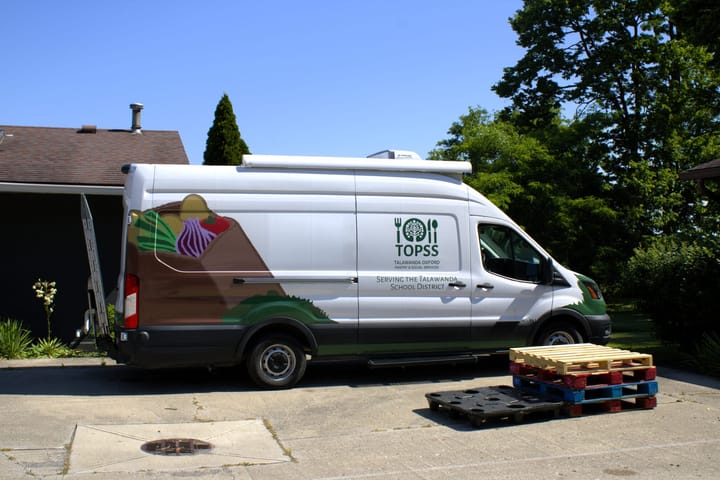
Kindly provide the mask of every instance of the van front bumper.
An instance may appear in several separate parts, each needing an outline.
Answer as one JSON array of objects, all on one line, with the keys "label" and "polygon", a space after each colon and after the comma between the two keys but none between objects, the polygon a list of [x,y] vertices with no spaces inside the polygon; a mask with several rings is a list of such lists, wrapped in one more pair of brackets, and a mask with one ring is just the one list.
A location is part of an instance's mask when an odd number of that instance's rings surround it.
[{"label": "van front bumper", "polygon": [[590,334],[588,338],[588,341],[595,344],[604,345],[608,343],[610,339],[612,331],[611,324],[611,317],[607,314],[603,314],[601,315],[588,315],[586,316],[590,329]]}]

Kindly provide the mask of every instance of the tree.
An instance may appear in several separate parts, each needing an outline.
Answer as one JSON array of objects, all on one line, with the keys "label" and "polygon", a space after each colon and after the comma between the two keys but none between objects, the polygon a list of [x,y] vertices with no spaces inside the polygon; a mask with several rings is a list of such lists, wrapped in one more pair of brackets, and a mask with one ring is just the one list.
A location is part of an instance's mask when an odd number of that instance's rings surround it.
[{"label": "tree", "polygon": [[677,28],[680,35],[694,45],[706,47],[709,52],[713,54],[712,64],[715,68],[720,67],[720,4],[715,0],[675,0],[666,4],[666,9],[672,22]]},{"label": "tree", "polygon": [[227,94],[224,94],[216,107],[214,121],[208,132],[208,137],[204,154],[204,165],[239,165],[242,160],[242,155],[250,153],[248,146],[241,137],[236,121],[236,119],[231,102]]},{"label": "tree", "polygon": [[645,238],[670,233],[696,231],[698,219],[706,214],[690,183],[677,180],[679,172],[699,163],[715,158],[719,155],[720,77],[712,65],[713,55],[706,47],[691,43],[680,35],[669,14],[701,0],[582,0],[572,1],[527,0],[510,22],[526,52],[516,65],[505,69],[503,77],[493,88],[499,95],[511,99],[513,105],[504,113],[525,133],[550,126],[561,108],[576,107],[573,123],[593,136],[586,138],[586,146],[604,151],[598,165],[613,208],[623,223],[624,257],[629,258],[633,248]]},{"label": "tree", "polygon": [[438,148],[430,152],[430,159],[467,160],[473,164],[473,175],[466,177],[465,181],[510,215],[551,253],[558,260],[574,269],[603,276],[597,267],[609,249],[605,234],[617,230],[615,213],[608,205],[595,156],[585,140],[586,133],[575,125],[564,122],[556,115],[555,120],[541,129],[524,133],[510,120],[498,115],[493,119],[484,109],[471,109],[449,128],[449,138],[438,142]]}]

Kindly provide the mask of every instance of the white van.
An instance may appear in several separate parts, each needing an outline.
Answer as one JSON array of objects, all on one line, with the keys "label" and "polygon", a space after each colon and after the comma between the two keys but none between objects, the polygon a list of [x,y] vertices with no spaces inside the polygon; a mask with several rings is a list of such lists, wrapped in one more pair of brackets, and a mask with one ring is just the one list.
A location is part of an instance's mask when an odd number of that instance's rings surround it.
[{"label": "white van", "polygon": [[471,171],[467,162],[364,158],[305,157],[245,155],[241,166],[164,165],[134,164],[124,167],[127,177],[124,193],[125,225],[117,311],[118,360],[143,367],[244,364],[254,382],[264,387],[290,387],[302,378],[307,361],[361,359],[373,366],[467,360],[514,346],[584,342],[607,343],[611,326],[599,288],[592,280],[560,266],[502,211],[462,182],[462,175]]}]

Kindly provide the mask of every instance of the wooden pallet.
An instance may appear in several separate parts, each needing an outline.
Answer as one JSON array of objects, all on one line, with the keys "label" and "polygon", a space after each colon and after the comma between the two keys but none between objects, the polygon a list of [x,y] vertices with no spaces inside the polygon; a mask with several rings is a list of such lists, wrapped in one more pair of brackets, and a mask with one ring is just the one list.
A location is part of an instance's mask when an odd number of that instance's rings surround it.
[{"label": "wooden pallet", "polygon": [[509,356],[511,361],[553,371],[558,374],[563,375],[573,373],[620,370],[645,369],[652,366],[652,355],[586,343],[582,344],[513,348],[509,349]]}]

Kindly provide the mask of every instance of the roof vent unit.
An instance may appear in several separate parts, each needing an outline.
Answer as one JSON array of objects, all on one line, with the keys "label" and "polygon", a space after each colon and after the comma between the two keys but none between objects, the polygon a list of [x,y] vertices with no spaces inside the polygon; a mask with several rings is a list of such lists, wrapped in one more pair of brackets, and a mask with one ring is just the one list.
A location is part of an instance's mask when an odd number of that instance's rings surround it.
[{"label": "roof vent unit", "polygon": [[367,158],[393,159],[416,160],[422,160],[422,157],[416,153],[411,151],[401,150],[384,150],[367,156]]},{"label": "roof vent unit", "polygon": [[94,134],[98,131],[95,125],[82,125],[82,126],[77,132],[77,133],[84,134]]},{"label": "roof vent unit", "polygon": [[132,121],[131,130],[133,134],[142,134],[141,127],[141,112],[144,107],[144,105],[140,103],[131,103],[130,107],[132,111]]}]

